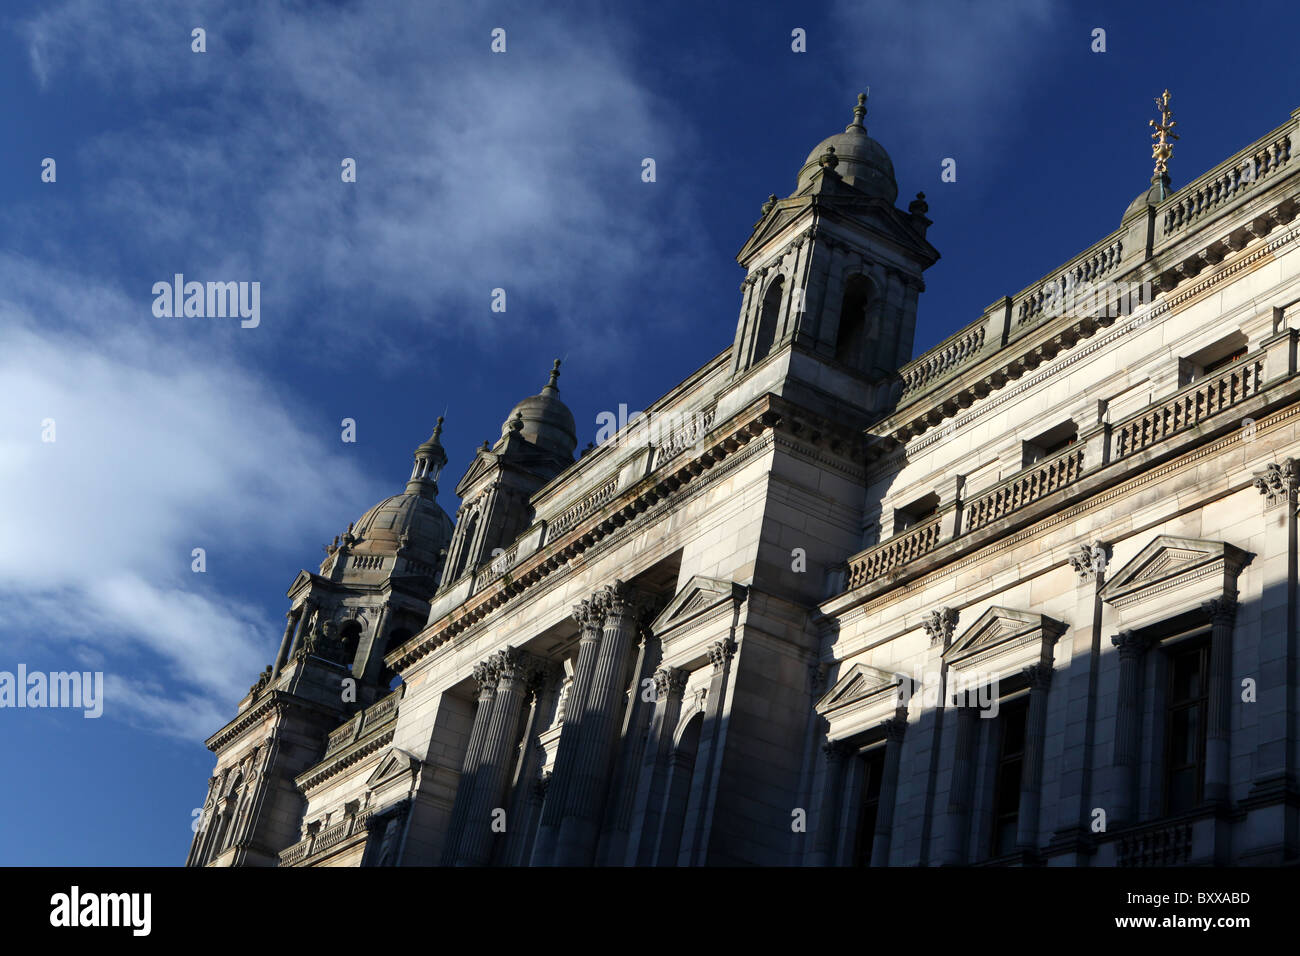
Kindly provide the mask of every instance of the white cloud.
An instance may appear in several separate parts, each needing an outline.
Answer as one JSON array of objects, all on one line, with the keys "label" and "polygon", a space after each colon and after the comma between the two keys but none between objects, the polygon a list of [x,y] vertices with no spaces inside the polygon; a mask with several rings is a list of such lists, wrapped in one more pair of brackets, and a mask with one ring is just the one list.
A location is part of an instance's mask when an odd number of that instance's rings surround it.
[{"label": "white cloud", "polygon": [[[192,548],[206,547],[209,567],[259,559],[263,551],[281,549],[308,564],[314,557],[296,543],[322,537],[322,517],[351,513],[359,501],[377,500],[385,489],[366,479],[327,437],[305,433],[278,396],[234,363],[214,342],[169,339],[139,319],[149,303],[22,259],[0,255],[0,380],[6,381],[7,399],[0,407],[0,498],[12,505],[0,527],[0,593],[29,610],[22,623],[11,618],[5,626],[9,654],[65,652],[71,661],[100,658],[104,670],[125,669],[108,704],[163,730],[193,739],[216,730],[274,652],[284,623],[209,586],[190,570]],[[42,442],[42,421],[54,419],[55,442]]]}]

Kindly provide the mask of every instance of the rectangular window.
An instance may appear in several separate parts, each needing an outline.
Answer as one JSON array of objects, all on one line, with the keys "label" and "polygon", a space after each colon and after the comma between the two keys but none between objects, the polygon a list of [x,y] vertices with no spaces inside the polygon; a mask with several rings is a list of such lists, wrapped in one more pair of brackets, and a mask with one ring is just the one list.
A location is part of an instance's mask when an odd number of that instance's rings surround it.
[{"label": "rectangular window", "polygon": [[1166,705],[1165,813],[1176,813],[1196,807],[1202,802],[1205,762],[1206,727],[1208,706],[1208,643],[1203,637],[1190,642],[1181,642],[1168,652],[1168,679]]},{"label": "rectangular window", "polygon": [[860,867],[870,866],[881,790],[881,779],[883,775],[885,751],[885,747],[878,747],[863,755],[863,779],[862,800],[858,823],[853,865]]},{"label": "rectangular window", "polygon": [[1018,830],[1028,702],[1027,698],[1001,704],[1001,713],[996,719],[997,746],[994,785],[992,856],[1002,856],[1012,853],[1015,849]]},{"label": "rectangular window", "polygon": [[1066,421],[1022,444],[1022,467],[1028,467],[1065,449],[1077,442],[1078,430],[1072,421]]}]

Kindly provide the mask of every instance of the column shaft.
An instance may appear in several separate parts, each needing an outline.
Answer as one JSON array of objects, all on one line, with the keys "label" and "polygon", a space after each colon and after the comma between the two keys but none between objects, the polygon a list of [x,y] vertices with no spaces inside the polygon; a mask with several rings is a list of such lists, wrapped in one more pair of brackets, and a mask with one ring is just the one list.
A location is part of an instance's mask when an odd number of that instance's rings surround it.
[{"label": "column shaft", "polygon": [[474,676],[479,688],[477,706],[454,800],[452,812],[442,855],[442,865],[453,865],[456,861],[474,786],[474,782],[482,757],[483,745],[486,738],[496,691],[496,675],[490,661],[485,661],[475,667]]},{"label": "column shaft", "polygon": [[1051,665],[1040,663],[1025,669],[1030,685],[1029,705],[1026,717],[1025,736],[1021,774],[1020,799],[1017,838],[1018,849],[1033,851],[1037,849],[1041,801],[1041,787],[1044,761],[1047,708],[1047,698],[1053,672]]},{"label": "column shaft", "polygon": [[978,708],[970,706],[960,706],[956,708],[957,722],[952,783],[947,810],[947,826],[944,862],[949,865],[958,865],[965,862],[969,835],[969,824],[978,715]]}]

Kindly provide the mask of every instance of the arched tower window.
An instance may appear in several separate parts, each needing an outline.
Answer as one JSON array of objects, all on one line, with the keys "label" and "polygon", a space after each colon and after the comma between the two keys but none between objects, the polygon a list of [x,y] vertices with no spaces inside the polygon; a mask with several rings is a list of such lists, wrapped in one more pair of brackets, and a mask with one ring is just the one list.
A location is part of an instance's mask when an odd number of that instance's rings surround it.
[{"label": "arched tower window", "polygon": [[343,661],[350,668],[355,658],[361,635],[362,627],[357,620],[349,620],[340,628],[340,638],[343,650]]},{"label": "arched tower window", "polygon": [[778,276],[769,286],[763,300],[755,338],[754,364],[758,363],[770,353],[775,343],[777,331],[779,312],[783,295],[784,277]]},{"label": "arched tower window", "polygon": [[839,321],[835,350],[836,360],[852,366],[860,365],[865,357],[865,339],[867,330],[870,284],[865,276],[858,274],[849,278],[845,285]]}]

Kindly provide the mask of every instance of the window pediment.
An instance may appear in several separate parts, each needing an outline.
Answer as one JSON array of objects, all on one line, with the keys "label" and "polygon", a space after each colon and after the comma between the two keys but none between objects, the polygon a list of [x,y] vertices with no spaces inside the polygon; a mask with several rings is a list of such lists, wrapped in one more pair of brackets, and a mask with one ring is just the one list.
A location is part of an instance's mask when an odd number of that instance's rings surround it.
[{"label": "window pediment", "polygon": [[960,671],[989,671],[1000,677],[1037,663],[1050,664],[1055,641],[1067,628],[1066,624],[1041,614],[1002,607],[990,607],[944,652],[943,658],[950,668]]},{"label": "window pediment", "polygon": [[852,666],[815,704],[816,713],[831,722],[831,737],[844,737],[895,716],[897,709],[906,696],[900,686],[909,678],[860,663]]},{"label": "window pediment", "polygon": [[1170,596],[1191,601],[1217,597],[1227,591],[1235,591],[1237,575],[1252,556],[1228,543],[1160,535],[1147,545],[1103,586],[1100,593],[1102,600],[1120,610],[1148,602],[1162,603]]},{"label": "window pediment", "polygon": [[724,604],[743,601],[746,591],[745,587],[732,582],[699,575],[691,577],[678,593],[672,598],[651,624],[651,630],[662,639],[667,635],[700,618]]}]

